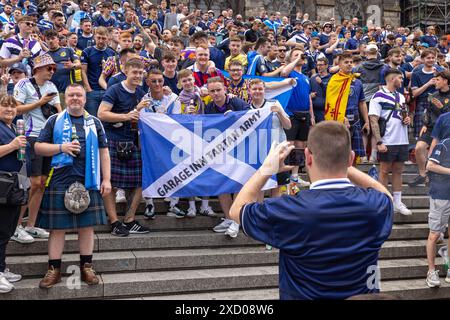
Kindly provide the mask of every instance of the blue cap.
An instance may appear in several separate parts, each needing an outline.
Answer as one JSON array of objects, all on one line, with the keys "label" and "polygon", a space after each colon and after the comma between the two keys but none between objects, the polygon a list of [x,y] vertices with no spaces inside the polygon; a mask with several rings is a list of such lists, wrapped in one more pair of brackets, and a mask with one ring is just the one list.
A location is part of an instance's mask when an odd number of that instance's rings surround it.
[{"label": "blue cap", "polygon": [[9,70],[9,74],[10,74],[14,71],[19,71],[23,73],[27,74],[27,70],[26,66],[22,63],[16,63],[12,65]]},{"label": "blue cap", "polygon": [[429,48],[429,44],[427,43],[423,42],[419,44],[424,47]]}]

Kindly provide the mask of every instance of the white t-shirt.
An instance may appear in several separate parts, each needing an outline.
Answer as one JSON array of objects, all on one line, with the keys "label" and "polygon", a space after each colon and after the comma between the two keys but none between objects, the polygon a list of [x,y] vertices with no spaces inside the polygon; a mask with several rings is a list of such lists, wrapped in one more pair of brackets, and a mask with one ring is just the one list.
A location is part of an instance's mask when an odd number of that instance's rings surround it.
[{"label": "white t-shirt", "polygon": [[[25,124],[25,128],[26,136],[38,137],[41,130],[43,128],[46,121],[45,117],[43,115],[40,106],[28,112],[23,114]],[[29,79],[30,78],[23,78],[17,83],[14,88],[14,98],[19,102],[23,104],[28,104],[36,102],[40,100],[39,96]],[[40,92],[42,96],[46,95],[48,93],[58,92],[58,90],[54,84],[50,81],[46,81],[43,86],[39,86]],[[58,94],[48,103],[52,105],[60,104],[60,99]]]},{"label": "white t-shirt", "polygon": [[[275,114],[272,119],[272,133],[273,139],[271,139],[277,141],[280,143],[287,140],[287,138],[282,126],[282,125],[277,113],[276,117]],[[278,105],[282,111],[282,112],[286,118],[290,118],[289,117],[286,113],[281,105],[278,100],[267,99],[264,103],[260,108],[270,108],[274,105]],[[251,109],[257,109],[251,103]]]},{"label": "white t-shirt", "polygon": [[387,119],[393,108],[395,108],[389,120],[386,124],[386,131],[382,139],[383,144],[388,145],[409,145],[407,126],[403,124],[401,112],[401,108],[405,103],[405,99],[403,95],[397,92],[393,93],[388,91],[385,86],[383,87],[375,93],[370,101],[369,108],[369,116],[373,115]]},{"label": "white t-shirt", "polygon": [[169,96],[164,95],[162,100],[157,100],[152,98],[150,92],[143,97],[141,101],[146,100],[150,100],[150,104],[146,111],[153,112],[169,114],[181,114],[181,104],[176,94],[172,92]]}]

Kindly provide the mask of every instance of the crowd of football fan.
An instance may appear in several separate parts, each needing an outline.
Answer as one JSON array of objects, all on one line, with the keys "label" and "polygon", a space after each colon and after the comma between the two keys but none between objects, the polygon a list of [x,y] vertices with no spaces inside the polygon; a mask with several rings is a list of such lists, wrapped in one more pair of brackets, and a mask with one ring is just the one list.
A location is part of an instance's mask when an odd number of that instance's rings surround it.
[{"label": "crowd of football fan", "polygon": [[[427,152],[450,136],[449,120],[438,117],[449,110],[450,55],[446,35],[437,36],[436,26],[427,26],[426,30],[368,24],[364,27],[358,18],[317,22],[309,20],[308,14],[297,13],[295,21],[277,12],[261,11],[259,16],[245,18],[229,9],[218,12],[193,9],[182,3],[138,1],[135,5],[125,1],[102,2],[50,0],[37,3],[29,0],[0,0],[1,39],[0,60],[1,75],[0,130],[0,171],[20,171],[22,163],[17,161],[17,149],[26,148],[26,168],[31,184],[27,205],[12,207],[11,218],[0,214],[0,249],[0,292],[9,292],[21,277],[5,269],[5,249],[9,238],[23,244],[35,242],[34,238],[54,238],[49,250],[49,271],[40,284],[41,288],[49,288],[59,281],[65,230],[79,229],[82,279],[90,284],[99,283],[92,265],[93,225],[107,223],[105,209],[111,225],[111,233],[116,236],[149,233],[149,229],[134,218],[142,197],[142,168],[138,134],[135,125],[141,109],[145,108],[151,112],[178,114],[214,114],[268,107],[278,115],[279,124],[285,131],[287,140],[299,148],[305,148],[310,127],[326,119],[327,86],[334,73],[352,77],[344,121],[351,133],[352,147],[359,163],[380,163],[380,181],[386,186],[391,172],[395,211],[407,216],[412,213],[401,201],[403,167],[406,161],[417,161],[419,173],[409,186],[427,183]],[[80,105],[91,115],[98,132],[98,143],[102,160],[110,166],[100,192],[92,194],[88,213],[73,219],[64,203],[64,191],[77,180],[84,179],[84,159],[77,160],[70,171],[52,170],[51,157],[59,152],[72,155],[84,149],[84,125],[75,106]],[[207,197],[189,197],[189,210],[182,210],[176,197],[166,198],[169,209],[167,215],[176,218],[192,218],[197,215],[216,216]],[[56,120],[54,114],[68,109],[80,141],[56,145],[53,135]],[[218,198],[226,218],[213,230],[235,238],[238,234],[240,225],[228,218],[233,196],[225,193]],[[279,187],[270,196],[280,196],[284,184],[294,192],[310,183],[299,178],[299,167],[286,175],[278,174]],[[290,101],[282,106],[278,101],[265,99],[265,90],[293,86]],[[155,219],[153,199],[146,198],[145,218]],[[129,203],[123,222],[118,219],[116,203]],[[26,139],[22,136],[15,137],[16,119],[23,119]],[[440,221],[431,225],[437,240],[445,228]],[[287,78],[282,81],[269,82],[251,76]],[[450,193],[435,191],[438,199],[450,200]],[[417,141],[409,141],[408,126]],[[435,275],[432,267],[428,277]],[[379,123],[384,118],[384,128]],[[197,210],[196,202],[202,202]]]}]

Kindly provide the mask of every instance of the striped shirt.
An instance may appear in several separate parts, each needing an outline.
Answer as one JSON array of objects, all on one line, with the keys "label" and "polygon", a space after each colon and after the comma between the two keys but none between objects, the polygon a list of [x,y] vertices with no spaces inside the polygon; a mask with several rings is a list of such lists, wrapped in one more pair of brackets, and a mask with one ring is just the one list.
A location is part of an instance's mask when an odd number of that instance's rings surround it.
[{"label": "striped shirt", "polygon": [[34,40],[27,40],[19,35],[12,37],[8,38],[3,44],[0,50],[0,59],[6,59],[18,57],[24,46],[24,41],[26,46],[31,52],[31,58],[23,59],[22,63],[28,64],[30,73],[33,66],[33,59],[41,54],[42,49],[38,41]]},{"label": "striped shirt", "polygon": [[305,44],[305,48],[309,47],[309,43],[311,39],[310,37],[309,37],[304,33],[300,34],[298,34],[293,36],[289,41],[295,41],[297,43],[303,43]]}]

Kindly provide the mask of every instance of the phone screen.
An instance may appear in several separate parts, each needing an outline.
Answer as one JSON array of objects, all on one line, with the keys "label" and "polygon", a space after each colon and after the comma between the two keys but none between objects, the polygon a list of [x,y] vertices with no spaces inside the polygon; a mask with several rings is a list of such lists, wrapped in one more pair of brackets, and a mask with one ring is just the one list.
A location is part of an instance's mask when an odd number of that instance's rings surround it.
[{"label": "phone screen", "polygon": [[295,166],[304,167],[305,165],[305,156],[304,149],[298,148],[294,148],[285,160],[285,164],[287,165],[291,165]]}]

